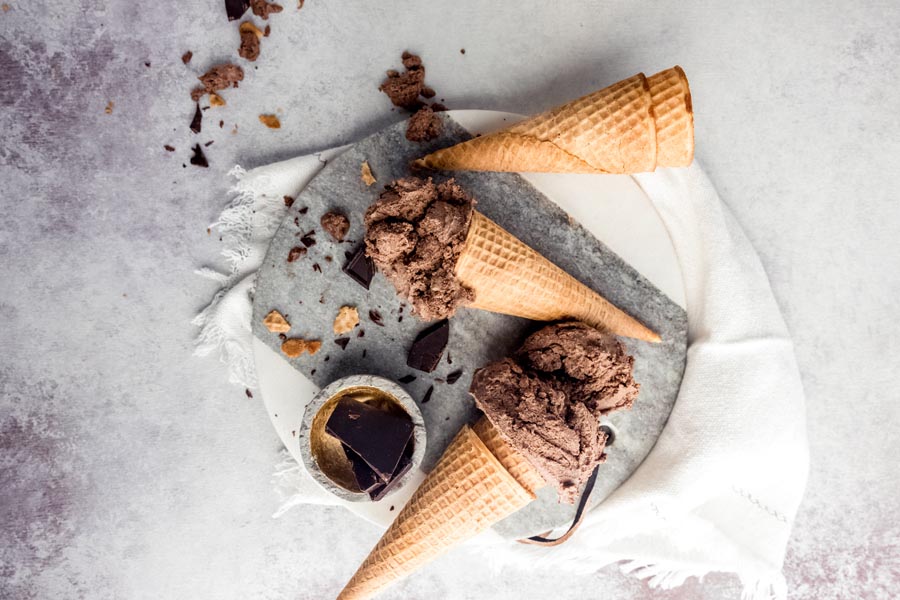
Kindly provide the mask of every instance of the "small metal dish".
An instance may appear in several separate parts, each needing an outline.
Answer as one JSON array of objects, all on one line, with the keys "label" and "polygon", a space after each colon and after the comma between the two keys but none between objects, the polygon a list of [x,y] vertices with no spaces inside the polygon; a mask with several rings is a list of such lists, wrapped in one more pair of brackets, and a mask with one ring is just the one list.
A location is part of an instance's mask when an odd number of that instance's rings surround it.
[{"label": "small metal dish", "polygon": [[369,375],[353,375],[336,380],[319,391],[306,407],[298,436],[301,456],[308,472],[321,487],[341,499],[352,502],[371,502],[370,497],[357,486],[350,463],[344,453],[340,442],[325,431],[325,426],[340,398],[349,397],[391,412],[408,414],[413,424],[413,443],[412,466],[382,499],[388,498],[406,485],[411,475],[420,465],[425,454],[426,436],[424,421],[418,406],[404,389],[398,384],[385,378]]}]

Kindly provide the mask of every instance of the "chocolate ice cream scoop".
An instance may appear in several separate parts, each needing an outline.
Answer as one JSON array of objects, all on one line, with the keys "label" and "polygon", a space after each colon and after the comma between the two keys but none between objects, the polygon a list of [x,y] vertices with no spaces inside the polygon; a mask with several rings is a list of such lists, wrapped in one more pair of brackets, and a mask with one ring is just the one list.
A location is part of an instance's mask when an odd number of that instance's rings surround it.
[{"label": "chocolate ice cream scoop", "polygon": [[458,307],[474,300],[474,293],[457,278],[454,270],[465,242],[474,209],[475,201],[452,180],[438,184],[428,180],[411,177],[392,182],[365,214],[366,252],[378,268],[394,285],[400,294],[412,304],[414,312],[427,321],[446,318],[452,315]]},{"label": "chocolate ice cream scoop", "polygon": [[513,447],[531,461],[547,482],[556,486],[561,500],[573,504],[581,487],[596,465],[605,459],[604,449],[607,435],[599,428],[599,416],[616,409],[631,407],[641,387],[632,378],[634,360],[615,337],[578,322],[563,322],[545,327],[528,338],[513,356],[490,364],[475,373],[470,390],[478,406]]}]

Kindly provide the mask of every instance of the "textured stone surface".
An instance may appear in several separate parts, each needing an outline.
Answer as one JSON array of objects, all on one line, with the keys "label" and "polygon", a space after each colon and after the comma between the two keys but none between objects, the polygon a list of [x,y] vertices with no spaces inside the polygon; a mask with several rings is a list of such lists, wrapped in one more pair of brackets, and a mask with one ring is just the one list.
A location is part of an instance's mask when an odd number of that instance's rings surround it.
[{"label": "textured stone surface", "polygon": [[[896,177],[900,145],[899,9],[894,2],[805,4],[765,1],[745,4],[596,2],[572,3],[520,2],[511,7],[461,0],[451,10],[411,1],[375,5],[315,0],[271,17],[272,33],[239,90],[224,91],[228,107],[207,111],[201,135],[190,134],[192,77],[218,61],[236,58],[238,24],[226,22],[220,0],[139,2],[4,0],[11,10],[0,12],[0,350],[0,595],[16,598],[323,598],[335,594],[380,535],[364,522],[347,529],[343,510],[308,507],[271,520],[276,505],[269,479],[280,444],[259,401],[228,385],[221,365],[189,358],[193,333],[188,321],[216,286],[191,274],[197,264],[218,264],[218,240],[205,229],[223,205],[227,169],[237,161],[249,167],[359,138],[400,118],[377,90],[385,69],[396,68],[405,47],[422,54],[430,83],[449,106],[532,113],[632,74],[681,64],[690,77],[697,119],[698,157],[758,249],[792,332],[807,394],[812,463],[809,487],[785,561],[792,598],[892,598],[900,578],[896,460],[900,452],[900,341],[897,320],[900,285]],[[718,574],[675,591],[657,592],[609,567],[590,577],[568,577],[540,568],[491,570],[462,547],[384,597],[493,597],[738,598],[738,582]],[[184,168],[193,140],[209,141],[210,169]],[[281,130],[267,130],[256,117],[280,109]],[[179,58],[189,48],[195,56],[187,68]]]},{"label": "textured stone surface", "polygon": [[[540,325],[524,319],[472,309],[460,309],[450,321],[450,338],[447,348],[452,364],[444,356],[433,373],[424,373],[407,367],[407,350],[427,324],[401,308],[395,288],[380,273],[374,277],[368,291],[341,272],[345,251],[356,247],[364,237],[363,214],[390,180],[409,175],[409,162],[428,151],[470,139],[471,135],[446,115],[439,114],[444,121],[443,134],[426,147],[406,140],[404,122],[365,138],[327,165],[300,193],[273,240],[259,273],[252,324],[254,335],[279,353],[282,340],[263,325],[263,319],[272,309],[296,315],[291,335],[323,340],[322,352],[289,359],[292,366],[321,387],[349,374],[372,373],[395,380],[412,373],[417,378],[404,386],[419,402],[433,384],[432,400],[421,406],[429,438],[423,469],[430,470],[465,422],[475,421],[477,410],[468,391],[475,369],[508,354]],[[627,339],[623,340],[635,360],[635,379],[642,384],[640,400],[630,411],[620,411],[603,420],[616,426],[619,435],[591,498],[600,502],[630,476],[653,446],[671,411],[684,371],[687,329],[687,314],[602,243],[516,173],[456,173],[455,178],[477,201],[477,209],[578,279],[660,334],[663,342],[656,344]],[[572,522],[576,507],[559,502],[554,488],[539,491],[539,500],[495,526],[502,534],[512,538],[527,537]],[[332,342],[331,324],[341,305],[357,306],[365,336],[357,339],[355,331],[345,351]],[[337,208],[350,217],[351,226],[345,243],[333,243],[318,225],[322,214]],[[288,252],[314,227],[317,241],[300,260],[287,262]],[[360,178],[360,165],[366,160],[381,183],[367,188]],[[453,385],[445,383],[446,376],[460,369],[463,376]],[[382,316],[383,327],[373,323],[369,315],[372,309]]]}]

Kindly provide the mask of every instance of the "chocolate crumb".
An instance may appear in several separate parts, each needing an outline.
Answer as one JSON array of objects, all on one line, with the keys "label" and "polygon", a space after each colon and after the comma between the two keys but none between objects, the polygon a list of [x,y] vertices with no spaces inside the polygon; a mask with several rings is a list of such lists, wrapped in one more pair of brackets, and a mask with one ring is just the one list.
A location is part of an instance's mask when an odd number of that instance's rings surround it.
[{"label": "chocolate crumb", "polygon": [[245,389],[245,393],[248,398],[253,398],[253,396],[250,390],[249,389]]},{"label": "chocolate crumb", "polygon": [[362,358],[366,358],[367,350],[365,349],[363,349],[362,356]]},{"label": "chocolate crumb", "polygon": [[466,50],[463,48],[461,48],[460,51],[460,53],[464,55],[466,54]]},{"label": "chocolate crumb", "polygon": [[[299,227],[299,218],[295,216],[294,221],[295,226]],[[295,235],[297,235],[296,233]]]},{"label": "chocolate crumb", "polygon": [[303,256],[307,253],[307,248],[297,246],[292,248],[288,253],[287,262],[291,263]]},{"label": "chocolate crumb", "polygon": [[425,393],[421,402],[423,404],[425,404],[429,402],[433,393],[434,389],[434,387],[432,384]]},{"label": "chocolate crumb", "polygon": [[330,211],[321,216],[320,223],[323,228],[336,242],[342,242],[349,229],[350,225],[349,219],[342,213],[335,211]]},{"label": "chocolate crumb", "polygon": [[373,309],[369,311],[369,317],[371,321],[377,325],[382,327],[384,326],[383,319],[380,313],[376,310]]},{"label": "chocolate crumb", "polygon": [[406,384],[410,383],[416,379],[416,375],[409,374],[397,379],[401,383]]},{"label": "chocolate crumb", "polygon": [[418,142],[425,142],[433,140],[440,135],[443,129],[443,121],[438,117],[430,106],[424,106],[410,117],[407,124],[406,137],[409,141]]},{"label": "chocolate crumb", "polygon": [[358,331],[357,336],[359,338],[361,338],[365,336],[365,330],[362,330],[362,329]]},{"label": "chocolate crumb", "polygon": [[343,349],[344,351],[349,343],[350,339],[349,337],[343,337],[341,338],[335,339],[334,341],[337,345],[341,347],[342,351]]},{"label": "chocolate crumb", "polygon": [[446,348],[449,338],[449,321],[445,319],[427,327],[418,334],[409,351],[406,365],[417,370],[430,373],[437,367]]},{"label": "chocolate crumb", "polygon": [[271,32],[271,26],[267,24],[263,32],[264,37],[269,37]]},{"label": "chocolate crumb", "polygon": [[231,63],[224,63],[215,66],[198,78],[204,86],[200,94],[221,90],[229,87],[233,87],[237,88],[239,83],[244,77],[243,69],[239,66]]},{"label": "chocolate crumb", "polygon": [[318,263],[314,263],[312,266],[312,267],[315,272],[322,273],[322,269],[320,265]]},{"label": "chocolate crumb", "polygon": [[187,51],[182,55],[181,59],[184,64],[188,64],[191,60],[193,55],[192,51]]},{"label": "chocolate crumb", "polygon": [[204,147],[208,147],[214,143],[214,142],[212,139],[204,144]]},{"label": "chocolate crumb", "polygon": [[423,87],[421,92],[421,96],[427,99],[429,99],[433,98],[436,94],[435,90],[433,88],[429,87],[425,86],[427,87]]},{"label": "chocolate crumb", "polygon": [[398,319],[398,323],[403,321],[403,315],[399,315],[397,321]]},{"label": "chocolate crumb", "polygon": [[293,205],[294,201],[295,201],[293,197],[285,195],[283,198],[285,206],[289,208]]},{"label": "chocolate crumb", "polygon": [[220,129],[224,127],[224,121],[220,119],[219,124]]},{"label": "chocolate crumb", "polygon": [[145,67],[150,68],[151,66],[151,62],[147,61],[148,62],[144,62]]},{"label": "chocolate crumb", "polygon": [[310,207],[303,207],[299,209],[298,212],[300,215],[304,215],[308,212],[309,208]]},{"label": "chocolate crumb", "polygon": [[450,364],[453,362],[451,356],[449,349],[447,352],[447,363]]},{"label": "chocolate crumb", "polygon": [[326,355],[324,358],[324,362],[328,362],[330,359],[330,355]]},{"label": "chocolate crumb", "polygon": [[463,370],[459,369],[448,374],[446,378],[446,382],[451,385],[457,382],[463,374]]},{"label": "chocolate crumb", "polygon": [[438,102],[434,102],[430,107],[433,111],[434,112],[443,112],[448,110],[448,108],[443,104]]},{"label": "chocolate crumb", "polygon": [[250,4],[249,0],[225,0],[226,13],[229,21],[233,21],[241,18],[248,8],[249,8]]},{"label": "chocolate crumb", "polygon": [[175,148],[173,146],[169,145],[164,145],[164,149],[169,152],[174,152],[175,150]]},{"label": "chocolate crumb", "polygon": [[190,159],[190,163],[193,165],[205,168],[209,166],[207,159],[199,143],[192,148],[193,155]]},{"label": "chocolate crumb", "polygon": [[265,0],[250,0],[250,6],[253,13],[264,20],[267,20],[270,14],[279,13],[284,9],[281,5],[274,3],[270,3]]},{"label": "chocolate crumb", "polygon": [[333,257],[329,255],[326,255],[324,258],[325,261],[329,263],[330,263],[333,261]]},{"label": "chocolate crumb", "polygon": [[393,511],[395,509],[394,505],[391,505],[389,509],[391,511]]},{"label": "chocolate crumb", "polygon": [[312,369],[310,373],[311,376],[316,374],[317,369]]},{"label": "chocolate crumb", "polygon": [[287,335],[284,333],[279,333],[278,336],[282,341],[285,341],[287,339]]}]

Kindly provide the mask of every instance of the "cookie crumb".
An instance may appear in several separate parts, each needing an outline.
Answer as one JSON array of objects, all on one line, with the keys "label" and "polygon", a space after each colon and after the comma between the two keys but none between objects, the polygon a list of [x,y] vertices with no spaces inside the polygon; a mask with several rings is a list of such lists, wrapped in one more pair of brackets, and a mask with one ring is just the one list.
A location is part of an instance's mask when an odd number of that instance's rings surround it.
[{"label": "cookie crumb", "polygon": [[276,115],[272,114],[262,114],[258,117],[260,122],[270,129],[279,129],[281,125],[280,121]]},{"label": "cookie crumb", "polygon": [[263,318],[263,323],[270,332],[277,333],[285,333],[291,330],[291,325],[280,312],[276,310],[272,310]]},{"label": "cookie crumb", "polygon": [[269,15],[275,13],[279,13],[284,9],[281,5],[274,3],[270,3],[265,0],[251,0],[250,7],[254,15],[258,16],[264,20],[268,20]]},{"label": "cookie crumb", "polygon": [[307,340],[300,338],[291,338],[284,341],[281,346],[282,352],[290,358],[296,358],[306,352],[312,355],[318,352],[321,347],[321,342],[317,340]]},{"label": "cookie crumb", "polygon": [[221,96],[216,93],[212,92],[209,95],[210,106],[214,107],[219,107],[226,106],[226,101]]},{"label": "cookie crumb", "polygon": [[361,165],[361,178],[364,183],[368,187],[372,185],[377,181],[373,174],[369,165],[367,161],[363,161]]},{"label": "cookie crumb", "polygon": [[349,229],[350,225],[349,219],[345,215],[335,211],[329,211],[322,216],[320,223],[327,233],[337,242],[342,242]]},{"label": "cookie crumb", "polygon": [[238,52],[239,56],[249,61],[256,61],[260,53],[260,40],[263,36],[263,32],[256,27],[252,22],[246,21],[241,23],[239,28],[240,36],[240,44]]},{"label": "cookie crumb", "polygon": [[355,328],[359,323],[359,314],[356,307],[348,306],[342,306],[339,311],[333,323],[333,330],[335,334],[343,334],[348,332]]},{"label": "cookie crumb", "polygon": [[418,142],[425,142],[433,140],[440,135],[443,129],[443,121],[437,116],[432,108],[428,106],[423,106],[409,118],[406,133],[406,137],[409,141]]}]

